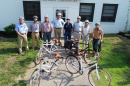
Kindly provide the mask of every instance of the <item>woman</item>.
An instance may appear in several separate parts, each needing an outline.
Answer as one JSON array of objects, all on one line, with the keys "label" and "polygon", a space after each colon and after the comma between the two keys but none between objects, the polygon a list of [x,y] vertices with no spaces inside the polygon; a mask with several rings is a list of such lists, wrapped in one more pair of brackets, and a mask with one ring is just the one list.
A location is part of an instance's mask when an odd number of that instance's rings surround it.
[{"label": "woman", "polygon": [[88,47],[87,43],[88,45],[88,42],[87,40],[89,40],[90,28],[91,27],[87,24],[89,24],[89,20],[85,20],[85,25],[82,29],[82,38],[83,42],[82,49],[84,49],[84,44],[87,45],[86,47]]}]

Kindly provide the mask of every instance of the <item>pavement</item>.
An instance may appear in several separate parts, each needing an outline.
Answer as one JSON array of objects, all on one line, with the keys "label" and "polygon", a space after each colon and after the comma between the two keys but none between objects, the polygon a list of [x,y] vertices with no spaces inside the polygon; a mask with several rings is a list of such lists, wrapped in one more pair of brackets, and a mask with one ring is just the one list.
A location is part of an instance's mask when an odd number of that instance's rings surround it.
[{"label": "pavement", "polygon": [[[90,70],[84,71],[83,75],[78,74],[80,73],[74,74],[72,74],[67,71],[65,64],[65,59],[68,55],[66,53],[64,48],[62,47],[58,53],[63,57],[64,57],[63,63],[61,64],[57,71],[51,74],[50,79],[49,76],[45,78],[42,78],[41,81],[40,86],[90,86],[88,79],[88,71]],[[52,55],[53,58],[50,57],[52,56],[46,55],[44,58],[46,61],[49,60],[47,61],[52,60],[54,59],[54,55],[53,57]],[[63,46],[64,42],[63,39],[61,41]]]},{"label": "pavement", "polygon": [[[80,73],[74,74],[72,74],[67,71],[65,64],[65,59],[68,55],[66,53],[64,47],[63,49],[63,45],[62,47],[58,53],[64,58],[63,61],[63,62],[60,66],[56,72],[52,73],[51,72],[51,76],[45,77],[42,78],[40,84],[40,86],[92,86],[89,84],[88,77],[88,72],[89,70],[84,71],[83,74],[83,75],[78,74]],[[29,86],[29,82],[31,75],[35,69],[40,67],[40,65],[35,65],[35,64],[33,61],[28,67],[27,69],[24,77],[20,76],[15,79],[18,81],[19,84],[19,82],[24,80],[25,81],[28,83]],[[51,59],[51,55],[45,53],[44,56],[44,61],[48,61],[52,60],[51,61],[55,59],[54,56],[55,58],[54,54]],[[62,38],[61,43],[62,41],[62,45],[64,44],[64,40]]]}]

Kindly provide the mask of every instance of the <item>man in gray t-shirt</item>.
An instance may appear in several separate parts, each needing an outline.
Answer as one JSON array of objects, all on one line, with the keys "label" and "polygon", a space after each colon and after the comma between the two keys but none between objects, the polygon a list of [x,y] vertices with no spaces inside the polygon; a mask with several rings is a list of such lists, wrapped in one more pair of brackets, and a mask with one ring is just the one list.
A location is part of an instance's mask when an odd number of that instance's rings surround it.
[{"label": "man in gray t-shirt", "polygon": [[77,20],[78,21],[74,22],[73,26],[74,38],[75,40],[76,38],[80,40],[81,38],[81,32],[83,25],[84,24],[80,21],[81,19],[80,15],[79,17],[78,15]]}]

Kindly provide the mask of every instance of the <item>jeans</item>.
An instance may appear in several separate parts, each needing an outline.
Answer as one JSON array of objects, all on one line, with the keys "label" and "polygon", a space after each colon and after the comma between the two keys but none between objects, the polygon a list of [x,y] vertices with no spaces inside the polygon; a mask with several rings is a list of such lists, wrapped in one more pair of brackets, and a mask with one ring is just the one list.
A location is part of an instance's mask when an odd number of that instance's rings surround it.
[{"label": "jeans", "polygon": [[99,39],[94,39],[93,37],[93,49],[96,53],[97,52],[97,48],[99,43]]},{"label": "jeans", "polygon": [[65,32],[64,36],[65,34],[65,36],[64,38],[66,43],[68,37],[69,40],[71,40],[71,32]]},{"label": "jeans", "polygon": [[[44,41],[45,43],[43,44],[46,44],[46,40],[48,40],[48,44],[50,44],[51,37],[51,33],[44,33]],[[49,45],[48,47],[50,47]]]}]

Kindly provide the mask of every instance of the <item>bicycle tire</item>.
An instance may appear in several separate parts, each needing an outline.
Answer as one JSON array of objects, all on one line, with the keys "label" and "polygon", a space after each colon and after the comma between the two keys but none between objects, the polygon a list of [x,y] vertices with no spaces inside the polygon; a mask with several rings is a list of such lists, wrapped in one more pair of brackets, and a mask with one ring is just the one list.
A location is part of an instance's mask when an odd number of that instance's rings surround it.
[{"label": "bicycle tire", "polygon": [[83,59],[86,64],[87,62],[88,58],[90,61],[90,59],[93,55],[93,50],[89,49],[88,49],[84,51],[84,54]]},{"label": "bicycle tire", "polygon": [[[52,73],[56,71],[60,66],[63,62],[63,57],[56,59],[55,63],[54,61],[52,67],[50,69],[51,71],[50,72]],[[59,64],[58,66],[56,65]]]},{"label": "bicycle tire", "polygon": [[[39,69],[36,69],[33,72],[31,76],[29,81],[29,86],[40,86],[40,80],[41,80],[41,76],[39,76],[37,75],[38,77],[36,78],[35,72],[36,74],[39,73],[39,75],[40,75],[40,70]],[[35,81],[34,79],[39,79],[34,83],[33,82]],[[34,80],[34,81],[31,80]],[[34,75],[34,76],[33,75]],[[35,76],[35,77],[34,76]],[[36,82],[37,82],[37,83]],[[35,84],[35,85],[34,85]],[[37,85],[36,85],[37,84]]]},{"label": "bicycle tire", "polygon": [[111,80],[111,78],[109,74],[104,70],[100,68],[97,68],[100,79],[97,77],[97,75],[96,68],[92,69],[91,69],[88,74],[88,78],[89,82],[92,86],[110,86]]},{"label": "bicycle tire", "polygon": [[[72,74],[74,74],[79,73],[79,72],[81,69],[81,65],[77,57],[73,56],[68,56],[66,59],[65,64],[68,71]],[[72,68],[72,69],[68,67],[68,62],[66,61],[68,61],[71,60],[71,62],[70,66],[73,65],[74,65]],[[75,63],[76,61],[77,66],[76,64],[76,67],[74,67],[75,65],[74,61]],[[72,71],[72,70],[73,68],[75,71],[76,72]],[[73,64],[72,65],[72,63],[73,63]],[[76,69],[74,69],[74,68],[75,68]]]},{"label": "bicycle tire", "polygon": [[36,56],[36,62],[35,60],[36,65],[39,65],[43,57],[43,50],[39,50]]}]

